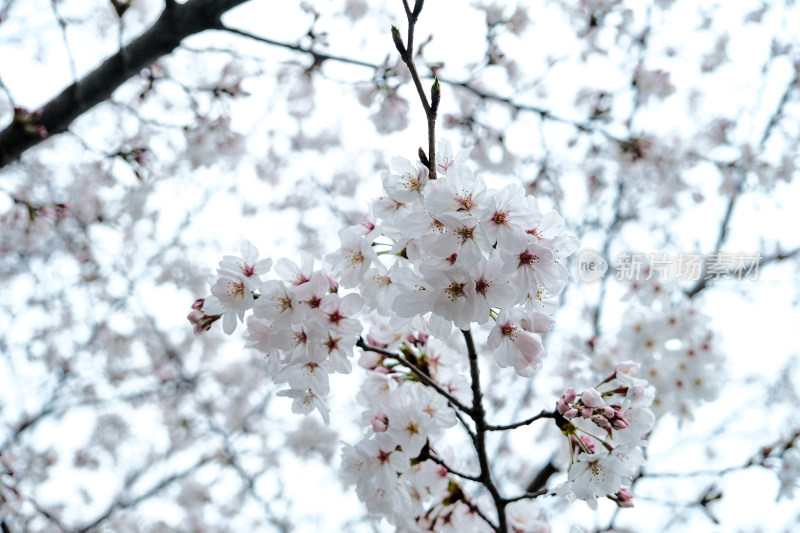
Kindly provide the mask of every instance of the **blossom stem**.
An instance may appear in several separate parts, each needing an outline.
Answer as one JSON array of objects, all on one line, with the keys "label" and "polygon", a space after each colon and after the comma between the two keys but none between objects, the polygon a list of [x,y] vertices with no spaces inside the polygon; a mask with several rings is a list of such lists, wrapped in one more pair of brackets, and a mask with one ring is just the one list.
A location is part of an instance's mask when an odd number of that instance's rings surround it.
[{"label": "blossom stem", "polygon": [[492,478],[486,446],[486,434],[489,429],[486,419],[486,413],[482,401],[482,392],[480,384],[480,373],[478,356],[470,330],[462,330],[467,347],[472,382],[471,386],[473,399],[471,414],[476,426],[473,442],[478,456],[480,471],[479,481],[484,485],[491,495],[497,510],[498,524],[494,531],[501,533],[507,533],[507,520],[505,514],[505,509],[507,502],[500,493]]},{"label": "blossom stem", "polygon": [[555,418],[555,412],[542,410],[541,412],[527,419],[514,423],[506,425],[487,425],[486,428],[489,431],[500,431],[511,430],[523,426],[528,425],[542,418]]},{"label": "blossom stem", "polygon": [[545,488],[532,492],[527,492],[524,494],[510,498],[505,499],[506,504],[514,502],[525,499],[534,499],[540,496],[547,494],[549,491],[549,489]]},{"label": "blossom stem", "polygon": [[436,78],[434,82],[434,89],[437,95],[435,105],[432,106],[427,97],[413,58],[414,31],[417,20],[423,6],[423,0],[417,0],[413,10],[410,8],[407,0],[402,0],[408,22],[407,40],[403,51],[398,48],[401,53],[401,58],[408,68],[426,115],[428,128],[428,151],[427,155],[429,174],[429,179],[436,179],[435,134],[435,123],[437,117],[439,82]]},{"label": "blossom stem", "polygon": [[426,457],[435,463],[441,465],[449,473],[467,480],[479,482],[480,477],[467,474],[454,470],[441,459],[433,454],[430,454]]},{"label": "blossom stem", "polygon": [[434,389],[441,395],[447,399],[449,403],[459,410],[471,416],[471,409],[466,406],[454,397],[421,369],[413,363],[399,354],[370,345],[365,342],[363,338],[359,338],[355,345],[365,351],[369,351],[380,354],[398,361],[402,365],[409,369],[412,373],[416,375],[422,383]]}]

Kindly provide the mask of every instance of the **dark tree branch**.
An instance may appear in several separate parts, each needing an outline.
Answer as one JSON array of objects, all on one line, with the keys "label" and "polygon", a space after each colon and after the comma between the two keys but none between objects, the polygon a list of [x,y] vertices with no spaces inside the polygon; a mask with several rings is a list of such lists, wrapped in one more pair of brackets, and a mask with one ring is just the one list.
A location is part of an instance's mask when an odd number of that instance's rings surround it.
[{"label": "dark tree branch", "polygon": [[170,53],[187,37],[209,29],[222,28],[221,17],[224,13],[249,0],[190,0],[184,4],[168,3],[167,7],[155,23],[140,36],[131,42],[93,71],[68,87],[37,111],[25,117],[15,116],[11,124],[0,132],[0,168],[18,161],[22,153],[41,142],[47,137],[64,132],[77,117],[109,98],[120,85],[159,58]]},{"label": "dark tree branch", "polygon": [[527,419],[514,423],[506,425],[486,425],[486,431],[503,431],[510,430],[533,423],[533,422],[543,418],[555,418],[556,416],[555,412],[542,410],[541,412]]},{"label": "dark tree branch", "polygon": [[[617,137],[597,125],[590,122],[583,122],[556,115],[544,108],[517,102],[511,98],[497,95],[473,86],[471,80],[461,81],[439,77],[439,83],[462,89],[473,94],[483,100],[499,103],[518,111],[522,111],[536,114],[544,121],[549,121],[571,126],[580,132],[600,134],[610,141],[622,144],[630,140]],[[303,46],[274,40],[230,27],[224,26],[218,29],[266,44],[283,48],[310,55],[313,59],[315,64],[319,65],[324,61],[332,61],[369,68],[376,71],[385,68],[385,65],[376,64],[352,58],[319,52]],[[434,77],[434,73],[430,72],[423,77],[429,78]],[[423,91],[421,97],[425,96]]]},{"label": "dark tree branch", "polygon": [[369,68],[373,70],[378,70],[382,66],[356,59],[319,52],[307,47],[279,41],[256,35],[246,31],[222,25],[216,29],[240,36],[266,44],[283,48],[310,55],[313,59],[315,65],[319,65],[328,60]]},{"label": "dark tree branch", "polygon": [[505,499],[506,504],[515,502],[520,500],[527,499],[534,499],[540,496],[544,495],[548,493],[548,489],[542,489],[535,491],[529,491],[524,494],[510,498]]},{"label": "dark tree branch", "polygon": [[442,459],[430,452],[426,457],[426,458],[443,467],[444,467],[447,472],[451,474],[462,478],[471,481],[480,482],[480,478],[477,476],[463,473],[452,468]]},{"label": "dark tree branch", "polygon": [[355,345],[363,350],[377,353],[398,361],[403,366],[407,368],[424,384],[432,388],[446,399],[455,408],[471,416],[473,411],[454,397],[432,378],[416,365],[399,354],[370,345],[365,342],[363,338],[359,338]]},{"label": "dark tree branch", "polygon": [[415,26],[423,6],[424,0],[416,0],[414,8],[410,8],[407,0],[402,0],[408,22],[408,27],[406,44],[404,44],[396,27],[392,26],[392,36],[397,49],[400,54],[401,58],[408,68],[426,115],[428,128],[428,151],[427,155],[429,174],[429,179],[436,179],[435,136],[435,125],[440,97],[440,84],[438,78],[435,78],[431,90],[431,101],[427,97],[414,61],[414,38]]},{"label": "dark tree branch", "polygon": [[547,482],[551,476],[560,471],[553,462],[552,458],[537,474],[525,489],[527,494],[538,493],[545,489]]},{"label": "dark tree branch", "polygon": [[508,502],[501,494],[492,477],[486,445],[486,435],[489,427],[486,421],[486,414],[483,404],[483,396],[480,383],[480,374],[478,356],[470,330],[461,330],[466,343],[470,365],[471,387],[473,396],[472,415],[476,427],[473,441],[480,465],[480,474],[478,479],[486,488],[491,495],[498,513],[498,526],[495,530],[499,533],[506,533],[508,529],[505,508]]}]

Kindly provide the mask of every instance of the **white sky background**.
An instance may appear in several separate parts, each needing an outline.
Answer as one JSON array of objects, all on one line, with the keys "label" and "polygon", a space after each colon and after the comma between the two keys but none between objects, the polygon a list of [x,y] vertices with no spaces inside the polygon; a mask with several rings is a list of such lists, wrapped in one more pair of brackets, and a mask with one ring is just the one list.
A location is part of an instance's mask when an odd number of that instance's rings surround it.
[{"label": "white sky background", "polygon": [[[223,254],[237,252],[242,238],[251,239],[265,255],[296,257],[295,221],[285,211],[277,215],[262,207],[290,192],[295,181],[313,171],[322,174],[348,167],[365,175],[366,185],[348,208],[357,209],[380,191],[372,149],[413,159],[417,146],[426,144],[423,115],[409,85],[402,93],[411,102],[412,120],[409,129],[386,138],[377,137],[367,119],[369,111],[360,106],[348,83],[371,76],[370,70],[327,63],[323,70],[330,81],[318,82],[327,98],[318,100],[316,122],[307,124],[309,134],[336,125],[349,153],[306,153],[294,158],[274,189],[265,185],[248,169],[236,171],[213,169],[163,182],[156,198],[164,202],[160,230],[167,235],[200,200],[205,185],[221,187],[205,208],[195,213],[190,238],[204,242],[195,259],[212,269]],[[678,52],[672,60],[659,55],[646,65],[669,70],[679,91],[660,105],[651,105],[638,114],[637,123],[668,138],[691,130],[699,117],[730,114],[730,109],[742,109],[738,116],[743,134],[760,131],[792,74],[789,61],[776,61],[772,70],[760,77],[771,35],[781,35],[797,43],[791,29],[800,27],[797,8],[789,19],[770,11],[762,24],[743,27],[740,16],[759,2],[724,2],[714,11],[713,27],[731,30],[728,54],[732,61],[713,74],[700,77],[697,59],[713,46],[712,35],[693,32],[697,6],[713,2],[678,1],[665,17],[656,9],[658,34],[651,37],[654,42],[674,46]],[[741,285],[748,282],[724,282],[707,291],[706,311],[723,337],[723,350],[730,354],[732,379],[739,383],[750,375],[756,384],[769,380],[788,356],[798,356],[797,269],[786,264],[765,269],[755,290]],[[780,430],[781,419],[762,419],[762,404],[749,405],[758,387],[739,386],[729,391],[727,412],[740,411],[741,441],[726,440],[716,459],[707,457],[702,434],[718,422],[714,408],[698,410],[697,423],[676,429],[670,420],[662,424],[651,445],[652,471],[738,464],[761,444],[767,427],[771,435]],[[0,27],[0,75],[19,104],[35,109],[71,80],[53,14],[41,9],[37,15],[25,18],[28,28],[15,27],[13,18]],[[253,153],[291,150],[286,138],[264,136],[265,127],[294,131],[295,121],[280,113],[281,99],[270,96],[281,91],[273,75],[280,62],[298,60],[296,53],[216,33],[189,39],[186,44],[197,48],[224,43],[254,56],[263,56],[265,75],[243,85],[252,96],[230,107],[251,109],[249,114],[236,113],[235,129],[249,134],[248,144]],[[482,16],[465,2],[428,1],[417,30],[417,43],[435,31],[435,39],[426,49],[427,59],[447,61],[447,78],[462,79],[468,71],[462,66],[481,59],[484,49]],[[755,251],[760,241],[781,242],[788,250],[800,245],[797,228],[800,187],[797,182],[787,186],[780,183],[772,194],[748,193],[738,205],[726,251]],[[800,511],[797,500],[774,505],[777,484],[773,474],[757,469],[725,478],[726,498],[714,510],[724,523],[714,531],[750,531],[765,518],[753,510],[767,508],[775,531],[790,524]],[[405,30],[400,1],[373,2],[379,23],[360,24],[354,32],[346,21],[325,15],[331,53],[377,63],[395,52],[387,31],[392,23]],[[624,87],[630,79],[608,68],[608,62],[625,62],[625,57],[609,57],[580,66],[568,60],[548,74],[546,99],[532,91],[525,94],[533,104],[542,101],[558,115],[578,118],[572,90],[559,92],[558,87],[591,86]],[[689,177],[702,188],[708,201],[686,212],[681,220],[669,220],[681,250],[711,251],[725,204],[718,196],[719,176],[698,170]],[[310,21],[293,5],[255,0],[225,18],[227,24],[278,40],[294,42]],[[571,57],[577,50],[573,29],[547,15],[559,9],[549,2],[532,2],[533,12],[541,15],[517,49],[529,51],[524,69],[531,71],[542,65],[546,56]],[[306,482],[321,473],[318,465],[297,463],[297,476],[283,481],[300,495],[297,512],[317,513],[328,503],[327,512],[359,505],[351,495],[346,505],[330,497],[331,488]],[[114,29],[99,44],[96,36],[69,32],[79,76],[116,48]],[[189,303],[185,294],[163,294],[156,287],[141,296],[142,304],[159,301],[158,318],[164,330],[187,328],[185,317]],[[577,284],[565,295],[577,304],[559,314],[551,347],[579,314],[577,303],[594,289]],[[651,252],[674,251],[655,247],[649,234],[624,232],[622,240],[630,249]],[[569,128],[549,128],[547,144],[556,154],[572,135]],[[308,222],[326,232],[332,250],[336,247],[335,228],[327,227],[323,208]],[[640,524],[663,510],[656,506],[643,504],[628,513]],[[586,199],[576,186],[574,201],[567,197],[563,214],[568,223]],[[687,88],[697,85],[705,92],[690,116],[686,114]],[[624,308],[610,305],[604,315],[605,331],[614,331]],[[690,513],[686,531],[711,531],[710,523],[699,513]],[[569,519],[591,524],[591,515],[580,501],[570,508]],[[27,56],[21,43],[31,31],[41,35],[35,57]],[[90,141],[95,123],[77,121],[76,128]],[[564,168],[565,182],[580,180],[578,164]],[[219,356],[242,350],[239,332]],[[241,191],[247,191],[247,201],[256,212],[243,216]],[[525,139],[509,136],[512,150],[523,151]],[[454,108],[446,85],[443,94],[443,112]],[[677,436],[688,444],[676,451],[666,446]],[[510,177],[484,173],[490,183],[499,184]],[[554,531],[567,531],[563,517],[552,521]],[[601,236],[592,236],[581,245],[598,248]],[[599,525],[605,523],[612,507],[601,506]],[[610,282],[609,303],[623,294]],[[229,196],[220,191],[235,182],[237,189]],[[125,246],[109,234],[109,247]],[[439,128],[439,135],[457,140],[453,133]],[[771,145],[766,151],[777,157],[781,147]],[[288,402],[276,398],[277,407],[289,410]],[[538,120],[532,115],[520,119],[521,125]],[[545,367],[559,355],[551,349]],[[333,421],[345,418],[333,406]],[[731,154],[708,154],[723,160]],[[680,490],[668,496],[681,500]],[[318,2],[323,13],[329,3]],[[360,151],[357,160],[345,160]],[[0,107],[0,118],[9,112]]]}]

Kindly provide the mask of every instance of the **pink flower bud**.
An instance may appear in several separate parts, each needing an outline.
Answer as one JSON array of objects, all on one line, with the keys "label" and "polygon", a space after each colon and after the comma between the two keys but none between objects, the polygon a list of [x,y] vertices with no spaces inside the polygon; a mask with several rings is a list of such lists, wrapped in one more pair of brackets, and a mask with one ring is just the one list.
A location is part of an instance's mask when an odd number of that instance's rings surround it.
[{"label": "pink flower bud", "polygon": [[209,330],[213,321],[201,311],[197,310],[192,310],[187,316],[187,318],[194,327],[194,333],[197,335]]},{"label": "pink flower bud", "polygon": [[583,404],[589,407],[603,407],[606,405],[603,399],[601,394],[593,388],[589,388],[581,393],[581,400]]},{"label": "pink flower bud", "polygon": [[375,347],[384,349],[388,347],[388,344],[380,341],[379,339],[375,337],[370,334],[367,334],[366,339],[367,341],[370,345]]},{"label": "pink flower bud", "polygon": [[363,368],[369,370],[376,370],[376,368],[380,366],[383,361],[383,355],[373,352],[369,352],[365,351],[359,359],[358,364]]},{"label": "pink flower bud", "polygon": [[204,300],[205,299],[201,298],[196,300],[195,301],[192,305],[191,308],[195,310],[200,310],[203,308]]},{"label": "pink flower bud", "polygon": [[575,391],[574,388],[570,387],[571,388],[568,388],[563,397],[565,402],[569,404],[571,404],[575,402],[577,396]]},{"label": "pink flower bud", "polygon": [[569,408],[568,404],[564,401],[563,397],[558,400],[557,399],[556,408],[558,412],[559,413],[563,415]]},{"label": "pink flower bud", "polygon": [[625,488],[621,488],[614,497],[608,497],[617,503],[618,507],[623,508],[634,508],[633,499],[633,495],[630,490]]},{"label": "pink flower bud", "polygon": [[377,433],[381,433],[386,431],[388,427],[388,416],[385,414],[376,414],[372,419],[371,423],[373,430]]},{"label": "pink flower bud", "polygon": [[[576,435],[571,435],[570,438],[571,443],[576,453],[586,453],[588,449],[588,453],[595,453],[595,447],[594,443],[588,436],[582,435],[579,437],[574,436]],[[577,440],[580,439],[580,442]]]},{"label": "pink flower bud", "polygon": [[624,418],[613,418],[615,419],[611,420],[611,424],[614,429],[621,430],[626,428],[630,425],[629,424]]},{"label": "pink flower bud", "polygon": [[600,415],[595,415],[591,417],[592,422],[596,424],[599,427],[603,429],[610,429],[611,425],[608,419]]}]

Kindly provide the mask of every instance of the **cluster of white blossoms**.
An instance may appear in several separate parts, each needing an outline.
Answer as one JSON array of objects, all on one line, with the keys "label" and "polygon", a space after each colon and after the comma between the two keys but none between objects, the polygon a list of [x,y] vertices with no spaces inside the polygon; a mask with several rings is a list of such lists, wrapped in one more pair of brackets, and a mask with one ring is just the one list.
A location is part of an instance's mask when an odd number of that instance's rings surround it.
[{"label": "cluster of white blossoms", "polygon": [[596,387],[587,389],[579,395],[571,388],[558,400],[556,410],[560,417],[557,421],[562,431],[569,439],[571,461],[566,482],[556,488],[556,493],[571,499],[582,499],[593,509],[597,508],[596,498],[605,496],[615,501],[621,507],[632,507],[632,494],[628,487],[645,460],[641,450],[647,444],[646,437],[655,424],[655,416],[649,408],[655,395],[655,390],[646,380],[633,377],[639,370],[639,364],[627,362],[617,366],[614,372]]},{"label": "cluster of white blossoms", "polygon": [[671,412],[681,418],[691,418],[694,410],[701,402],[714,400],[725,379],[725,358],[709,325],[711,319],[700,310],[702,304],[689,298],[681,291],[676,283],[665,283],[654,278],[647,280],[640,280],[631,286],[629,297],[632,301],[630,311],[625,314],[617,340],[618,350],[614,358],[633,360],[642,366],[642,374],[659,391],[652,407],[658,416]]},{"label": "cluster of white blossoms", "polygon": [[563,289],[568,272],[562,260],[578,248],[578,240],[565,231],[563,219],[555,212],[541,213],[534,198],[526,195],[522,186],[514,183],[499,189],[488,189],[482,178],[475,176],[466,163],[468,152],[462,151],[454,158],[449,142],[442,140],[437,155],[437,179],[429,179],[428,168],[399,157],[392,160],[393,171],[383,174],[384,195],[373,202],[372,209],[375,218],[340,232],[341,248],[327,259],[343,288],[357,288],[365,298],[368,308],[388,320],[395,331],[404,331],[416,317],[425,317],[431,334],[446,339],[454,327],[464,330],[496,320],[487,340],[500,367],[512,367],[522,376],[531,376],[540,366],[544,352],[540,335],[554,324],[550,316],[557,306],[554,299]]},{"label": "cluster of white blossoms", "polygon": [[211,296],[197,301],[188,317],[198,332],[208,329],[213,321],[222,316],[224,333],[232,334],[239,321],[245,322],[245,312],[252,309],[252,313],[246,320],[246,346],[264,353],[274,383],[290,385],[277,393],[293,399],[292,411],[306,414],[318,409],[327,424],[329,413],[325,399],[329,392],[329,375],[335,372],[348,374],[351,369],[350,356],[362,330],[361,322],[354,318],[363,309],[363,299],[356,293],[339,296],[337,282],[321,269],[314,270],[314,258],[308,254],[303,254],[300,266],[285,258],[278,260],[274,269],[281,279],[264,281],[260,278],[273,265],[270,259],[258,261],[258,250],[246,240],[242,246],[242,258],[224,256],[211,287]]},{"label": "cluster of white blossoms", "polygon": [[200,332],[222,314],[224,332],[231,334],[248,309],[254,312],[247,320],[247,346],[267,354],[273,380],[290,386],[279,394],[293,398],[295,412],[308,412],[316,408],[327,418],[328,375],[334,372],[349,372],[352,350],[363,327],[355,316],[365,310],[388,321],[392,329],[403,334],[415,320],[423,319],[424,325],[435,337],[447,338],[454,326],[463,330],[495,320],[487,340],[499,367],[513,367],[519,375],[529,377],[540,367],[544,352],[541,335],[553,325],[551,316],[557,305],[554,299],[563,289],[568,272],[562,260],[578,248],[578,240],[564,230],[564,220],[554,211],[542,215],[534,199],[516,182],[499,190],[491,189],[465,165],[468,154],[465,150],[454,157],[449,142],[440,140],[437,161],[438,179],[429,179],[427,167],[394,157],[393,170],[382,175],[385,195],[373,201],[374,218],[340,231],[341,248],[324,259],[329,268],[314,270],[312,257],[304,256],[300,267],[286,259],[277,260],[275,269],[281,280],[262,281],[261,276],[271,268],[271,260],[258,260],[258,251],[247,241],[242,246],[242,258],[225,256],[212,283],[211,296],[196,303],[188,318]]},{"label": "cluster of white blossoms", "polygon": [[[365,352],[359,362],[368,372],[357,398],[363,408],[362,421],[366,429],[363,438],[354,445],[346,444],[342,451],[341,478],[346,485],[356,485],[357,494],[370,513],[385,517],[401,531],[433,530],[435,524],[455,520],[465,526],[471,511],[457,500],[460,489],[445,467],[432,460],[436,456],[435,443],[446,429],[456,424],[456,414],[445,397],[418,381],[413,373],[407,372],[397,361],[374,352]],[[427,334],[419,333],[387,346],[396,348],[410,360],[424,368],[427,374],[438,382],[447,382],[452,369],[458,365],[454,354],[431,351]],[[371,335],[370,342],[377,343]]]},{"label": "cluster of white blossoms", "polygon": [[[471,500],[461,484],[461,479],[449,471],[445,464],[454,464],[449,448],[440,449],[439,442],[445,430],[457,424],[456,412],[443,395],[419,381],[418,376],[399,363],[398,356],[420,368],[458,402],[466,402],[469,395],[469,385],[463,376],[465,363],[458,353],[424,333],[418,332],[385,344],[378,336],[369,335],[370,345],[387,353],[396,353],[396,358],[367,350],[358,363],[368,372],[357,401],[364,407],[362,422],[366,429],[360,441],[354,445],[345,444],[342,453],[341,478],[348,485],[356,485],[356,492],[371,514],[384,517],[400,531],[489,532],[494,531],[476,511],[484,502]],[[549,526],[540,519],[541,512],[535,503],[519,501],[506,510],[511,530],[517,533],[549,533]]]},{"label": "cluster of white blossoms", "polygon": [[[430,176],[426,167],[401,158],[392,159],[393,172],[383,173],[384,195],[373,201],[371,213],[361,224],[340,230],[340,247],[315,270],[313,257],[303,254],[300,266],[284,258],[276,261],[274,271],[279,279],[263,280],[273,262],[258,259],[258,251],[247,241],[242,246],[242,258],[225,256],[211,284],[211,296],[196,302],[188,318],[200,333],[222,316],[224,333],[232,333],[240,322],[245,323],[247,346],[264,354],[273,381],[289,386],[277,394],[293,398],[293,412],[309,413],[317,409],[328,422],[329,375],[350,372],[354,346],[365,348],[362,365],[368,372],[358,397],[365,409],[363,440],[343,448],[342,475],[373,514],[384,516],[403,530],[485,530],[488,526],[476,503],[469,500],[434,448],[438,438],[456,422],[457,408],[465,412],[472,391],[462,368],[468,357],[454,353],[449,357],[432,354],[431,339],[446,340],[453,329],[481,331],[498,367],[512,367],[519,376],[529,377],[541,367],[544,352],[541,335],[553,326],[552,316],[568,275],[563,260],[578,248],[578,240],[565,231],[563,219],[555,212],[543,213],[519,183],[492,190],[466,166],[467,151],[454,156],[449,143],[441,140],[436,160],[437,176]],[[590,455],[609,469],[608,454],[626,466],[636,456],[645,416],[640,413],[646,397],[642,383],[621,372],[605,382],[615,386],[591,407],[613,409],[607,428],[594,415],[585,422],[609,430],[608,449],[589,452],[592,443],[585,442],[575,464],[583,464]],[[531,506],[513,505],[515,531],[548,531]],[[572,467],[568,493],[592,501],[597,495],[619,495],[622,487],[582,488],[585,482],[574,478]],[[576,432],[581,418],[565,411],[557,416]],[[367,340],[361,339],[362,321],[372,324]]]}]

